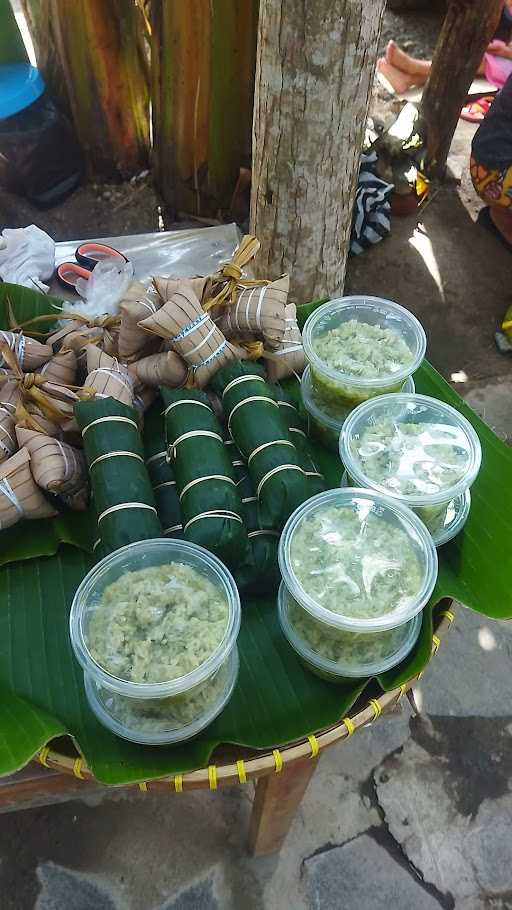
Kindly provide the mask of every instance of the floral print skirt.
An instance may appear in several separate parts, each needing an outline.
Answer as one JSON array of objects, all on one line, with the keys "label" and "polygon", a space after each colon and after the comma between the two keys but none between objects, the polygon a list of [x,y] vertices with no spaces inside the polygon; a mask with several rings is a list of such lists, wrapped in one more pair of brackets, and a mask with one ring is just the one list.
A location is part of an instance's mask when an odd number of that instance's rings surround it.
[{"label": "floral print skirt", "polygon": [[473,184],[476,191],[481,198],[489,205],[499,205],[507,208],[512,206],[512,167],[502,170],[491,170],[480,164],[471,156],[470,163],[470,171]]}]

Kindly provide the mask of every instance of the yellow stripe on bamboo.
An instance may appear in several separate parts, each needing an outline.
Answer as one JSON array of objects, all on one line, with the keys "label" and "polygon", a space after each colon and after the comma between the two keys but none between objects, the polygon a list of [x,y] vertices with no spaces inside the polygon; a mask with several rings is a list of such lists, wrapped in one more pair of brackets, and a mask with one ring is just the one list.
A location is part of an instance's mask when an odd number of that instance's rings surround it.
[{"label": "yellow stripe on bamboo", "polygon": [[432,638],[433,646],[434,646],[434,650],[436,653],[441,643],[441,641],[439,637],[435,633]]},{"label": "yellow stripe on bamboo", "polygon": [[236,763],[237,771],[240,783],[244,785],[247,781],[245,766],[244,760],[237,760]]},{"label": "yellow stripe on bamboo", "polygon": [[403,684],[401,684],[399,688],[399,694],[398,698],[401,699],[405,693],[407,687],[405,683]]},{"label": "yellow stripe on bamboo", "polygon": [[140,792],[146,793],[148,790],[147,783],[145,782],[140,782],[138,785]]},{"label": "yellow stripe on bamboo", "polygon": [[449,610],[447,610],[440,613],[440,616],[445,618],[451,623],[454,621],[455,617],[454,613]]},{"label": "yellow stripe on bamboo", "polygon": [[209,785],[211,790],[217,790],[217,774],[215,765],[208,765],[208,771]]},{"label": "yellow stripe on bamboo", "polygon": [[81,780],[85,779],[82,773],[82,769],[83,759],[79,757],[74,761],[72,772],[73,770],[73,775],[77,778]]},{"label": "yellow stripe on bamboo", "polygon": [[311,748],[311,758],[316,757],[319,753],[320,749],[319,744],[317,739],[315,735],[310,735],[307,737]]},{"label": "yellow stripe on bamboo", "polygon": [[379,703],[377,699],[370,699],[369,702],[373,709],[375,718],[379,717],[381,715],[382,711],[381,705]]},{"label": "yellow stripe on bamboo", "polygon": [[283,766],[283,760],[280,751],[277,749],[273,749],[272,754],[274,759],[275,767],[275,773],[281,773]]},{"label": "yellow stripe on bamboo", "polygon": [[177,774],[174,778],[174,789],[176,793],[182,793],[183,791],[183,778],[181,774]]},{"label": "yellow stripe on bamboo", "polygon": [[350,717],[345,717],[342,722],[345,726],[347,731],[347,737],[350,737],[355,731],[355,726],[353,722]]},{"label": "yellow stripe on bamboo", "polygon": [[49,747],[45,747],[41,749],[38,755],[38,760],[40,764],[47,768],[51,768],[50,767],[47,762],[50,751]]}]

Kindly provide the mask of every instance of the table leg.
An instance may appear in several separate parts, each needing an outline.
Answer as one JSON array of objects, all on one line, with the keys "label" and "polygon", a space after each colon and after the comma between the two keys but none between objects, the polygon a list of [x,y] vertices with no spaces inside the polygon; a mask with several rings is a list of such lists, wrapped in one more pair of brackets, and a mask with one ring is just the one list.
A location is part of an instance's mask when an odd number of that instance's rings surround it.
[{"label": "table leg", "polygon": [[318,760],[309,758],[283,767],[283,771],[257,779],[256,789],[249,830],[249,849],[255,855],[268,854],[279,850],[287,834],[293,819],[316,768]]}]

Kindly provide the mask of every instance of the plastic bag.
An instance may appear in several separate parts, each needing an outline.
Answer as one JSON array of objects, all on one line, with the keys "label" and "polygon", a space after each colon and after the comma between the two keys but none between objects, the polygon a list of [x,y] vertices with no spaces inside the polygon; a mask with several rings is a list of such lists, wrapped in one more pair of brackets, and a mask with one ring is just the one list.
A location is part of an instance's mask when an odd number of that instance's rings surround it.
[{"label": "plastic bag", "polygon": [[6,282],[21,285],[47,293],[50,286],[42,282],[50,279],[53,273],[55,264],[55,241],[44,231],[33,224],[25,228],[11,229],[7,228],[3,230],[0,242],[0,277]]},{"label": "plastic bag", "polygon": [[83,299],[75,304],[65,304],[63,309],[67,312],[78,312],[90,317],[99,316],[106,314],[113,315],[117,314],[120,302],[125,296],[128,288],[133,278],[133,264],[129,262],[119,264],[118,260],[109,259],[99,262],[93,270],[89,279],[79,278],[76,283],[77,292]]}]

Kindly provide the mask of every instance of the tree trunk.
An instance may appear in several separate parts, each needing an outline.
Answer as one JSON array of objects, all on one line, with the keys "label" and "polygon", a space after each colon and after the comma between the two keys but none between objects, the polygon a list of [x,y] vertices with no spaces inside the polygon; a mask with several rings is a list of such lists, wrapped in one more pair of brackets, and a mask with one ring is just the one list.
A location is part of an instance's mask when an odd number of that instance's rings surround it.
[{"label": "tree trunk", "polygon": [[443,176],[448,154],[461,111],[466,101],[467,93],[481,62],[483,54],[497,27],[503,6],[503,0],[488,0],[484,3],[479,0],[450,0],[446,17],[435,49],[430,76],[423,94],[420,111],[423,118],[427,144],[426,170],[429,176]]},{"label": "tree trunk", "polygon": [[147,165],[149,138],[149,99],[147,63],[141,38],[141,12],[134,3],[118,0],[49,0],[47,22],[51,22],[57,50],[64,74],[76,131],[85,153],[90,172],[108,177],[125,178],[137,173]]},{"label": "tree trunk", "polygon": [[255,263],[259,276],[275,276],[285,271],[291,272],[292,296],[299,303],[342,292],[351,231],[352,211],[385,0],[318,0],[314,3],[298,3],[294,0],[261,0],[255,86],[251,227],[263,245]]},{"label": "tree trunk", "polygon": [[71,117],[71,109],[66,84],[66,79],[55,43],[54,27],[50,13],[50,0],[20,0],[35,50],[37,65],[43,76],[46,85],[50,94],[61,110]]}]

